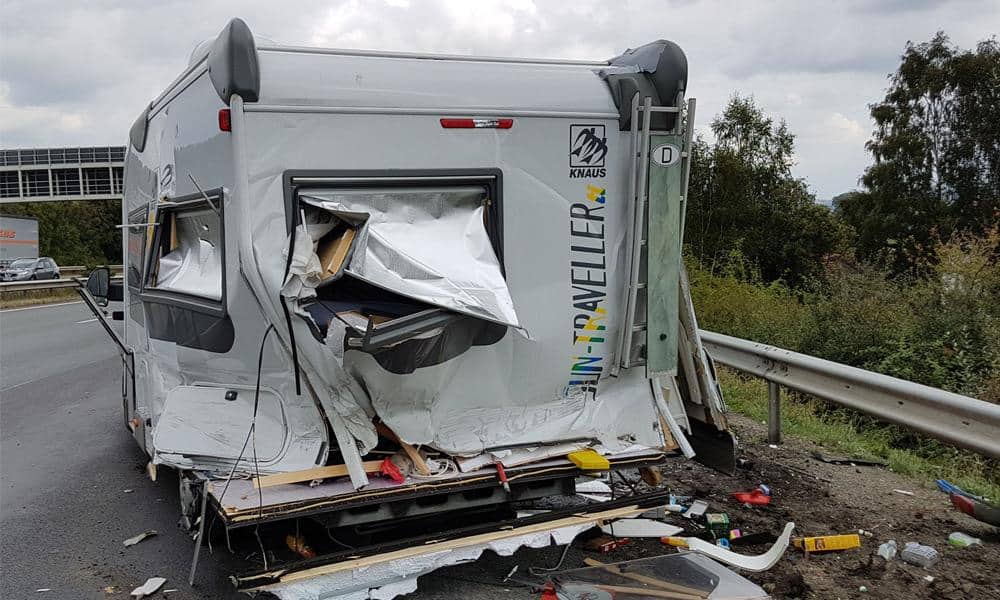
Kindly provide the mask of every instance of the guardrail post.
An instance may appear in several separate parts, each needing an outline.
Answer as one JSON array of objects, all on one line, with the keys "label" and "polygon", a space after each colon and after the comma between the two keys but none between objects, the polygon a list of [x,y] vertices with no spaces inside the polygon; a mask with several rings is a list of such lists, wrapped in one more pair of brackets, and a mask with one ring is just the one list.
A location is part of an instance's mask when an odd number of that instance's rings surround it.
[{"label": "guardrail post", "polygon": [[767,422],[768,432],[768,443],[777,445],[781,443],[781,427],[780,404],[780,386],[776,382],[768,381],[768,418]]}]

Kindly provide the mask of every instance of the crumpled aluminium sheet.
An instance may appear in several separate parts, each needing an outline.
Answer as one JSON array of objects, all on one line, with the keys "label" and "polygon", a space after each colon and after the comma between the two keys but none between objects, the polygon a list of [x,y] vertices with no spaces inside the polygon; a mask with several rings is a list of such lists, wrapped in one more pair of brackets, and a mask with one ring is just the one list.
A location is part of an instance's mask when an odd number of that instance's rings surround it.
[{"label": "crumpled aluminium sheet", "polygon": [[192,294],[198,296],[218,300],[222,297],[222,250],[218,216],[208,210],[189,213],[179,213],[176,218],[176,231],[178,247],[159,259],[159,267],[156,288]]},{"label": "crumpled aluminium sheet", "polygon": [[484,225],[483,188],[476,186],[468,187],[337,190],[305,190],[300,194],[301,201],[336,214],[368,215],[359,233],[347,269],[352,275],[378,286],[432,305],[492,321],[518,327],[518,318],[498,260]]},{"label": "crumpled aluminium sheet", "polygon": [[442,567],[475,561],[488,549],[502,556],[511,556],[521,547],[542,548],[551,544],[562,545],[572,542],[575,537],[593,526],[592,523],[559,528],[547,531],[499,540],[469,547],[443,551],[373,565],[368,567],[321,576],[302,581],[277,584],[260,588],[274,594],[283,600],[389,600],[416,591],[418,577]]}]

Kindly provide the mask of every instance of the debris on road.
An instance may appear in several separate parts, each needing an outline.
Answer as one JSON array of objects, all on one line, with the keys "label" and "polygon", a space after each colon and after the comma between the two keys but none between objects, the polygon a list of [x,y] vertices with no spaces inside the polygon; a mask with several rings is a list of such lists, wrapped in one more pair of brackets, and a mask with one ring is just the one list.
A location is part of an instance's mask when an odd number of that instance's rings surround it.
[{"label": "debris on road", "polygon": [[735,600],[748,600],[767,597],[767,593],[754,583],[708,558],[692,553],[666,555],[607,564],[590,558],[583,560],[588,567],[561,572],[547,581],[542,598],[575,599],[608,599],[621,597],[651,599],[702,600],[713,597]]},{"label": "debris on road", "polygon": [[51,588],[38,588],[40,589],[36,589],[36,593],[43,593],[52,591]]},{"label": "debris on road", "polygon": [[910,496],[914,496],[916,495],[914,492],[900,489],[893,489],[893,492],[904,495]]},{"label": "debris on road", "polygon": [[887,561],[894,559],[897,553],[897,545],[895,540],[890,540],[882,544],[878,548],[876,554]]},{"label": "debris on road", "polygon": [[795,527],[794,523],[788,522],[782,534],[769,550],[763,554],[755,556],[742,555],[720,547],[715,544],[693,537],[687,539],[688,549],[702,554],[729,565],[755,572],[765,571],[774,566],[784,553],[788,546],[792,532]]},{"label": "debris on road", "polygon": [[600,527],[601,531],[612,536],[641,538],[646,537],[658,538],[662,537],[673,536],[683,531],[684,528],[654,520],[641,518],[621,519]]},{"label": "debris on road", "polygon": [[696,517],[699,517],[705,513],[708,508],[708,503],[701,500],[695,500],[690,506],[687,511],[682,514],[689,519]]},{"label": "debris on road", "polygon": [[900,553],[900,557],[903,561],[916,566],[920,566],[926,568],[930,568],[940,560],[940,555],[934,548],[915,542],[907,542]]},{"label": "debris on road", "polygon": [[160,577],[150,577],[143,585],[133,589],[130,595],[140,599],[151,595],[157,592],[165,583],[167,579]]},{"label": "debris on road", "polygon": [[831,456],[814,450],[810,455],[817,460],[829,464],[849,466],[878,466],[882,467],[889,466],[887,462],[878,460],[862,459],[849,457]]},{"label": "debris on road", "polygon": [[962,532],[952,532],[948,538],[948,543],[953,546],[962,547],[966,547],[974,545],[982,545],[982,540],[978,538],[969,535]]},{"label": "debris on road", "polygon": [[149,530],[127,539],[122,542],[125,547],[129,547],[137,544],[151,537],[156,536],[158,532],[155,530]]},{"label": "debris on road", "polygon": [[802,549],[808,553],[839,551],[858,548],[862,545],[858,534],[846,534],[844,535],[833,535],[795,538],[792,542],[795,547]]},{"label": "debris on road", "polygon": [[769,505],[771,501],[771,496],[760,489],[756,489],[750,492],[735,492],[732,494],[735,499],[742,504],[751,505]]}]

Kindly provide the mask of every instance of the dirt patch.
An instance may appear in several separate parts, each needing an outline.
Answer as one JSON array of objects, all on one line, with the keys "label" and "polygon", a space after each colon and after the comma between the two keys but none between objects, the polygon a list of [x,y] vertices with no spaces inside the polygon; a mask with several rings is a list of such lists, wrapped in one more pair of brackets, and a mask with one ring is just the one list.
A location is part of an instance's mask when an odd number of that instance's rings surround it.
[{"label": "dirt patch", "polygon": [[[944,493],[879,467],[829,465],[812,459],[809,454],[818,447],[794,439],[774,449],[765,442],[766,429],[760,424],[734,415],[732,420],[739,439],[739,467],[735,476],[727,476],[690,461],[673,461],[663,468],[666,482],[675,494],[691,495],[710,502],[710,512],[727,512],[733,527],[741,529],[744,534],[760,532],[779,533],[787,521],[796,523],[796,535],[818,535],[855,533],[860,529],[872,533],[862,537],[862,548],[809,556],[792,547],[771,571],[745,575],[762,586],[776,598],[875,598],[896,599],[929,598],[1000,599],[1000,580],[995,573],[1000,567],[1000,532],[953,509]],[[927,570],[895,560],[887,562],[875,554],[878,545],[893,538],[901,548],[906,541],[916,541],[936,548],[942,560]],[[772,490],[772,505],[746,508],[729,495],[734,491],[751,490],[764,483]],[[947,544],[947,536],[956,530],[984,539],[984,545],[958,549]],[[737,549],[748,554],[763,552],[766,546]],[[912,492],[913,496],[897,493],[896,489]],[[654,542],[642,542],[650,551]]]}]

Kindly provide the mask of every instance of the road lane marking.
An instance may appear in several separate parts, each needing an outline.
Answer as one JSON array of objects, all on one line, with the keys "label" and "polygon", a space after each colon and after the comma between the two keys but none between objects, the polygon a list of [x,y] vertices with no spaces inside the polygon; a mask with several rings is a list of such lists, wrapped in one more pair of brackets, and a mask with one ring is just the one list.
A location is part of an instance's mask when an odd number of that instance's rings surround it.
[{"label": "road lane marking", "polygon": [[48,304],[33,306],[9,309],[0,310],[0,313],[5,313],[36,309],[48,308],[64,306],[78,304],[82,304],[82,301],[75,301],[73,302],[66,302],[62,303]]}]

